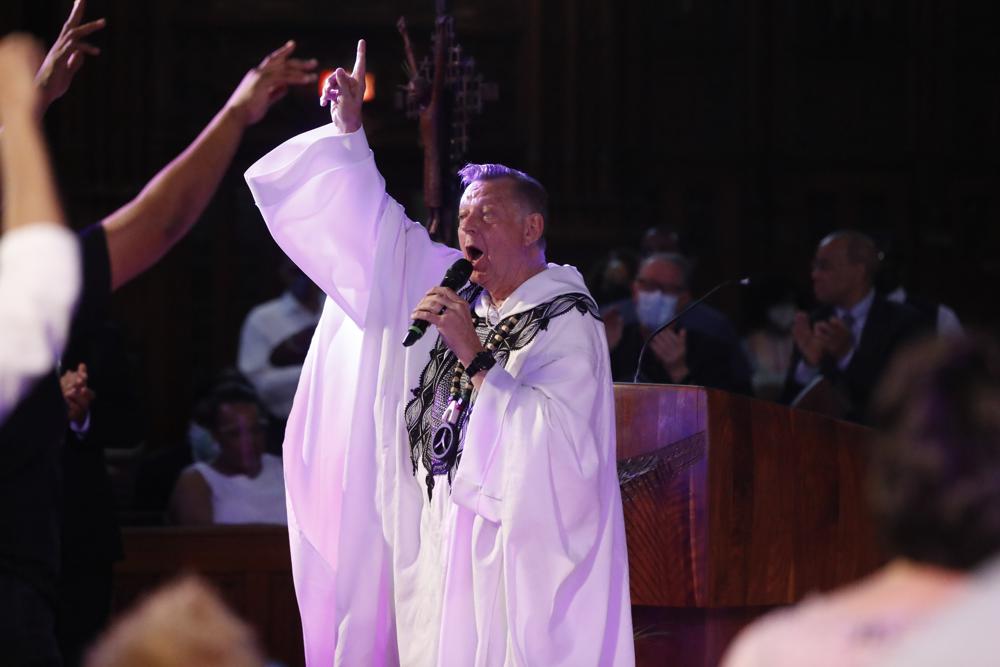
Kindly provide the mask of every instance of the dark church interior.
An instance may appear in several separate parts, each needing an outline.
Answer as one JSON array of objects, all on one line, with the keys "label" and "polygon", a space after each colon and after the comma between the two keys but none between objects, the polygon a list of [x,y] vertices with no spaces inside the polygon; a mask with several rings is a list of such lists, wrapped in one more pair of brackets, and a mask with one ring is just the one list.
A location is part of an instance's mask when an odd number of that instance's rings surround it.
[{"label": "dark church interior", "polygon": [[[85,362],[91,391],[85,431],[77,431],[71,406],[59,489],[62,578],[52,603],[62,657],[52,665],[184,665],[114,652],[124,635],[106,634],[154,591],[185,573],[205,582],[209,607],[247,632],[269,665],[307,665],[283,508],[280,520],[199,521],[177,497],[192,466],[210,465],[228,405],[253,406],[256,433],[279,478],[288,411],[317,321],[322,296],[274,241],[243,175],[252,165],[288,139],[330,122],[331,107],[318,104],[327,77],[340,66],[350,73],[359,38],[367,42],[363,129],[389,196],[422,225],[438,214],[433,239],[458,247],[459,168],[468,163],[502,163],[536,178],[548,193],[544,251],[548,262],[577,266],[603,322],[614,386],[618,471],[627,548],[636,665],[904,664],[914,633],[872,622],[850,627],[866,641],[803,653],[809,626],[776,616],[819,599],[836,605],[838,589],[910,568],[935,568],[897,598],[942,616],[938,648],[960,651],[952,664],[993,664],[1000,648],[989,632],[964,645],[948,620],[944,586],[969,586],[981,606],[953,610],[987,628],[987,610],[1000,610],[1000,528],[1000,477],[984,480],[982,470],[1000,473],[1000,369],[995,344],[1000,318],[992,293],[1000,273],[1000,5],[986,0],[671,0],[630,2],[607,0],[370,0],[352,3],[305,0],[86,0],[81,21],[107,20],[85,40],[95,48],[41,122],[68,228],[82,234],[132,201],[214,119],[249,69],[291,39],[295,58],[316,59],[314,81],[285,88],[260,121],[246,128],[202,213],[149,268],[114,291],[85,336],[72,336],[59,375]],[[262,357],[285,370],[286,396],[276,396],[248,368],[250,317],[259,306],[294,297],[311,312]],[[0,33],[29,32],[48,51],[79,0],[3,0]],[[429,147],[413,82],[435,86],[434,35],[448,45],[437,145]],[[846,265],[865,299],[839,302],[826,281]],[[868,346],[884,302],[913,318],[884,325],[885,345]],[[974,523],[981,556],[948,552]],[[0,552],[0,599],[19,571]],[[640,294],[657,291],[672,305],[651,315]],[[932,523],[913,516],[948,515],[930,497],[969,513]],[[0,473],[0,488],[20,476],[13,456]],[[440,203],[427,197],[432,152]],[[959,479],[966,463],[980,476]]]}]

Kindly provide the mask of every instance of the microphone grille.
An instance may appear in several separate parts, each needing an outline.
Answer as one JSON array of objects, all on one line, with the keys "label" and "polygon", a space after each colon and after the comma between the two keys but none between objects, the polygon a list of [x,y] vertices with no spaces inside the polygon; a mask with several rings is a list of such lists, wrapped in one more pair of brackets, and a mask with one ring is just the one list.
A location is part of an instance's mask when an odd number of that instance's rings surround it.
[{"label": "microphone grille", "polygon": [[472,272],[472,265],[466,258],[459,258],[447,271],[442,285],[454,290],[456,290],[464,285],[468,280]]}]

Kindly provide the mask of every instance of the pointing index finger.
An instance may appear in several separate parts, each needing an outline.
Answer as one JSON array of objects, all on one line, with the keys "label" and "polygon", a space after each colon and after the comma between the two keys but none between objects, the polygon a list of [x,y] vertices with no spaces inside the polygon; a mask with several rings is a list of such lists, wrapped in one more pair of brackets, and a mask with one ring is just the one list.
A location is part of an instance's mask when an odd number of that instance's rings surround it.
[{"label": "pointing index finger", "polygon": [[364,82],[366,70],[366,43],[364,39],[358,41],[356,60],[352,73],[352,78],[360,82]]}]

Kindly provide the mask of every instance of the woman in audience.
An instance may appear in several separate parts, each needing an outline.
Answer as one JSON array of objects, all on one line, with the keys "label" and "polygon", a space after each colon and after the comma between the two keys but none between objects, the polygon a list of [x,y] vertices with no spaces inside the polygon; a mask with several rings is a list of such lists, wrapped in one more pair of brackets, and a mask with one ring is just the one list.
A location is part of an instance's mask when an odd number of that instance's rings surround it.
[{"label": "woman in audience", "polygon": [[789,610],[777,611],[754,624],[736,640],[723,663],[726,667],[809,665],[857,666],[875,664],[895,643],[911,634],[930,615],[944,606],[966,587],[967,574],[1000,550],[1000,350],[992,340],[974,338],[926,341],[898,355],[876,396],[875,411],[880,427],[871,455],[869,501],[887,546],[895,558],[884,568],[862,581],[828,595],[818,595]]},{"label": "woman in audience", "polygon": [[244,380],[231,377],[218,383],[199,408],[199,420],[213,442],[217,454],[211,462],[197,462],[184,470],[177,481],[170,502],[170,517],[178,524],[235,524],[256,523],[287,524],[285,505],[282,464],[280,458],[265,453],[267,423],[255,390]]}]

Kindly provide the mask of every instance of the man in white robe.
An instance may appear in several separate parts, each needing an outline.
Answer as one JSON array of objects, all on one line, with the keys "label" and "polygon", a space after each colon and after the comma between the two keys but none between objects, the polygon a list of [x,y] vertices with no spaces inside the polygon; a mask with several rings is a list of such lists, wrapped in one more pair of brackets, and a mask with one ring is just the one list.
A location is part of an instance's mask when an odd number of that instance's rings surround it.
[{"label": "man in white robe", "polygon": [[[531,177],[507,169],[500,178],[481,165],[462,197],[458,250],[435,243],[387,194],[360,124],[364,87],[364,42],[360,42],[354,72],[335,71],[321,100],[330,103],[333,123],[293,138],[254,164],[245,176],[275,241],[328,296],[307,357],[288,423],[284,448],[289,530],[296,587],[309,665],[566,665],[630,665],[634,663],[623,517],[616,469],[613,391],[603,327],[577,269],[544,262],[544,206],[534,206],[544,192]],[[459,460],[435,461],[429,449],[453,380],[456,360],[466,368],[459,387],[473,390],[473,405],[456,418],[462,449]],[[472,284],[458,291],[436,286],[447,268],[464,254],[472,263]],[[435,326],[411,348],[400,345],[413,316]],[[495,366],[472,374],[476,365],[488,365],[483,346],[501,331],[498,321],[510,326],[495,349]]]}]

